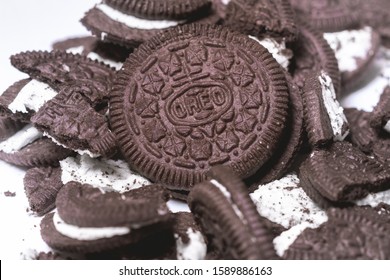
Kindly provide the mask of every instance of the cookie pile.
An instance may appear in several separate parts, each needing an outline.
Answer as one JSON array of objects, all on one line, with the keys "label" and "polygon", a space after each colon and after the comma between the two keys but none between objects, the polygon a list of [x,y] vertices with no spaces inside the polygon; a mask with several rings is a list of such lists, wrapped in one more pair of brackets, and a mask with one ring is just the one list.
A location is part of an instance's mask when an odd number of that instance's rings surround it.
[{"label": "cookie pile", "polygon": [[[0,96],[0,159],[12,164],[28,168],[24,180],[25,191],[32,211],[42,217],[41,237],[54,252],[38,254],[37,259],[81,258],[96,259],[390,259],[390,165],[390,87],[383,88],[381,100],[371,113],[353,108],[344,109],[339,102],[347,93],[360,87],[369,77],[372,63],[380,53],[388,53],[390,6],[388,1],[376,0],[374,5],[367,5],[366,1],[224,0],[104,0],[86,13],[81,22],[94,36],[68,39],[54,43],[52,51],[31,51],[12,55],[11,64],[29,75],[28,79],[16,82]],[[191,212],[171,212],[169,199],[178,199],[188,204]]]}]

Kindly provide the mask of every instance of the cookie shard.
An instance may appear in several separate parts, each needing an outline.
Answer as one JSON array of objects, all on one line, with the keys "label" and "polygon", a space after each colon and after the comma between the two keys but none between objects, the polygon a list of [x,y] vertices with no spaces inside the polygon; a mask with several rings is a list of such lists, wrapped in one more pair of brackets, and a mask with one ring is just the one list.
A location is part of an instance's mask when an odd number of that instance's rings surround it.
[{"label": "cookie shard", "polygon": [[77,83],[74,85],[63,86],[59,94],[44,104],[32,118],[31,120],[34,125],[56,141],[68,148],[75,150],[86,151],[95,156],[103,155],[107,157],[113,155],[116,151],[116,143],[115,138],[109,128],[105,117],[97,112],[93,109],[85,96],[85,92],[83,87],[79,88]]},{"label": "cookie shard", "polygon": [[267,50],[246,36],[231,31],[220,26],[190,24],[177,27],[166,31],[144,44],[131,55],[124,65],[124,70],[120,72],[111,92],[110,107],[110,118],[112,128],[117,137],[118,145],[130,165],[141,174],[153,181],[178,189],[190,190],[193,185],[204,180],[206,170],[212,166],[220,164],[230,165],[240,177],[248,177],[269,159],[285,126],[288,104],[288,91],[285,78],[281,68]]},{"label": "cookie shard", "polygon": [[371,126],[378,130],[379,132],[383,130],[387,132],[388,133],[390,133],[390,86],[387,86],[384,90],[381,96],[379,101],[373,110],[371,115],[371,119],[370,122]]},{"label": "cookie shard", "polygon": [[326,72],[322,71],[320,73],[316,73],[308,78],[303,89],[304,111],[304,117],[310,144],[315,147],[326,145],[333,141],[343,141],[349,133],[347,120],[343,112],[343,109],[336,99],[335,90],[331,79]]},{"label": "cookie shard", "polygon": [[27,121],[30,119],[32,112],[26,111],[27,112],[22,112],[12,111],[9,107],[13,102],[18,95],[21,90],[32,80],[30,79],[24,79],[16,82],[8,88],[6,90],[1,96],[0,94],[0,116],[9,118],[21,121]]},{"label": "cookie shard", "polygon": [[142,18],[148,19],[177,20],[184,20],[192,17],[196,17],[197,15],[207,13],[211,7],[211,0],[165,0],[167,1],[151,0],[144,1],[136,0],[105,0],[104,3],[113,8],[126,14]]},{"label": "cookie shard", "polygon": [[244,33],[259,37],[266,35],[278,38],[284,38],[288,41],[292,41],[296,39],[298,32],[295,20],[295,15],[289,2],[285,0],[278,0],[274,1],[264,0],[257,1],[253,0],[233,0],[228,3],[226,10],[225,23],[228,26]]},{"label": "cookie shard", "polygon": [[55,202],[57,194],[64,184],[61,181],[61,169],[58,167],[55,168],[51,167],[41,167],[37,168],[32,168],[27,171],[23,179],[24,187],[25,191],[31,210],[41,216],[45,214],[55,208]]},{"label": "cookie shard", "polygon": [[373,209],[363,209],[359,207],[352,207],[344,209],[332,208],[327,211],[329,219],[326,223],[315,229],[308,228],[303,231],[285,253],[283,259],[382,259],[390,259],[390,241],[388,237],[389,223],[384,221],[378,213]]},{"label": "cookie shard", "polygon": [[300,169],[300,173],[301,185],[308,195],[316,202],[318,202],[317,193],[326,199],[329,204],[336,203],[347,205],[354,200],[365,197],[369,192],[377,192],[388,188],[388,184],[390,179],[390,173],[387,168],[376,160],[367,156],[358,149],[346,142],[336,142],[327,150],[315,150],[310,156],[302,165]]},{"label": "cookie shard", "polygon": [[192,190],[189,196],[189,206],[210,242],[210,246],[220,252],[224,258],[233,259],[270,259],[277,258],[272,245],[272,234],[266,227],[249,196],[245,186],[239,178],[235,176],[231,169],[221,166],[215,166],[209,174],[210,180],[203,182],[195,186]]},{"label": "cookie shard", "polygon": [[60,90],[63,84],[77,83],[84,91],[84,93],[93,107],[97,107],[107,103],[108,99],[108,94],[115,71],[115,70],[104,64],[92,60],[84,56],[71,54],[65,51],[58,50],[54,50],[50,52],[44,51],[32,51],[21,53],[11,56],[11,64],[19,70],[28,74],[33,78],[37,80],[48,84],[55,90]]}]

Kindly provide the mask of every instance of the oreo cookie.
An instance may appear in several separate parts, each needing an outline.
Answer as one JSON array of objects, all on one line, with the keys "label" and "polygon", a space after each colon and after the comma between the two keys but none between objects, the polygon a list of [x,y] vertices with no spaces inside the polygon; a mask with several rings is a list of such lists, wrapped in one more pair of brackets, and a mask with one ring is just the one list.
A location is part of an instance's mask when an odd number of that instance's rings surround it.
[{"label": "oreo cookie", "polygon": [[288,0],[276,0],[272,1],[266,0],[230,0],[227,6],[225,22],[223,23],[236,30],[258,37],[268,36],[272,38],[283,38],[289,41],[295,40],[298,33],[298,31],[295,20],[295,16]]},{"label": "oreo cookie", "polygon": [[346,206],[350,205],[352,201],[365,197],[369,193],[381,191],[387,189],[390,181],[390,173],[388,168],[376,160],[369,157],[349,143],[345,142],[336,142],[327,150],[315,150],[312,153],[301,166],[299,177],[301,182],[300,184],[307,194],[314,201],[323,208],[327,208],[333,205]]},{"label": "oreo cookie", "polygon": [[57,196],[56,203],[58,213],[45,215],[41,223],[41,234],[44,241],[54,249],[66,252],[82,253],[83,254],[108,250],[134,243],[168,226],[171,216],[165,203],[168,198],[166,191],[158,186],[151,186],[145,187],[121,194],[113,192],[103,193],[98,189],[91,186],[74,182],[66,183]]},{"label": "oreo cookie", "polygon": [[385,259],[390,259],[390,240],[387,233],[390,229],[389,223],[384,220],[374,209],[362,209],[358,207],[343,209],[332,208],[327,211],[329,220],[316,229],[307,229],[303,231],[285,253],[283,259]]},{"label": "oreo cookie", "polygon": [[332,80],[326,72],[322,71],[320,72],[316,72],[308,77],[303,88],[304,114],[304,118],[309,141],[312,146],[315,147],[326,145],[334,141],[343,141],[349,133],[347,120],[343,112],[343,108],[336,99],[335,89],[333,85]]},{"label": "oreo cookie", "polygon": [[[159,1],[157,6],[155,0],[147,1],[113,1],[105,1],[97,5],[86,13],[81,21],[83,25],[103,42],[110,42],[132,48],[135,47],[157,35],[158,32],[180,25],[195,21],[202,23],[214,24],[220,19],[211,9],[211,2],[203,0],[201,1],[186,1],[187,16],[174,16],[173,20],[168,14],[174,15],[180,9],[173,9],[168,5],[176,2],[171,0],[165,1]],[[191,6],[201,8],[201,15],[195,10],[191,11]],[[162,13],[159,15],[155,14],[158,9]],[[152,7],[147,5],[148,2],[153,3]],[[178,7],[177,2],[174,6]],[[188,16],[189,12],[193,15]]]},{"label": "oreo cookie", "polygon": [[379,101],[373,110],[372,114],[371,115],[371,119],[370,123],[372,127],[376,128],[379,132],[384,131],[385,131],[390,134],[390,86],[387,86],[382,93]]},{"label": "oreo cookie", "polygon": [[232,32],[222,27],[192,24],[178,27],[162,33],[137,49],[128,59],[119,73],[111,91],[110,108],[110,121],[121,151],[132,168],[151,180],[165,185],[174,190],[189,191],[193,185],[204,180],[206,171],[212,166],[220,164],[231,166],[235,173],[242,177],[249,177],[268,160],[276,148],[276,141],[284,130],[288,106],[288,91],[283,70],[266,49],[246,36]]},{"label": "oreo cookie", "polygon": [[202,182],[194,187],[189,195],[189,205],[197,220],[200,224],[210,243],[211,248],[215,248],[224,259],[272,259],[277,258],[272,245],[272,233],[266,226],[262,218],[257,212],[256,208],[248,194],[245,186],[241,180],[233,174],[232,170],[226,167],[219,166],[211,169],[209,174],[210,180]]},{"label": "oreo cookie", "polygon": [[332,49],[324,38],[322,33],[314,29],[305,23],[299,22],[299,29],[300,35],[297,40],[293,45],[294,56],[291,68],[293,74],[294,82],[303,89],[307,77],[314,72],[326,71],[331,78],[338,98],[341,94],[341,75],[338,66],[338,62]]},{"label": "oreo cookie", "polygon": [[42,137],[42,133],[40,132],[30,124],[25,126],[19,131],[0,143],[0,159],[12,164],[20,166],[28,167],[51,166],[59,166],[59,161],[73,154],[73,151],[64,148],[59,146],[49,139],[45,137]]},{"label": "oreo cookie", "polygon": [[359,29],[346,30],[330,33],[324,33],[324,37],[334,51],[341,74],[341,82],[343,89],[351,91],[359,86],[359,84],[365,82],[366,78],[365,74],[367,69],[371,64],[371,63],[378,52],[380,45],[380,35],[368,25]]},{"label": "oreo cookie", "polygon": [[351,142],[364,152],[375,157],[379,161],[386,165],[389,163],[390,139],[389,135],[384,131],[379,131],[371,126],[371,122],[375,115],[373,113],[362,111],[352,108],[346,110],[346,115],[350,123],[351,135]]},{"label": "oreo cookie", "polygon": [[5,140],[13,135],[18,131],[26,124],[18,120],[15,120],[9,117],[0,117],[0,141],[1,141]]},{"label": "oreo cookie", "polygon": [[336,1],[330,0],[292,0],[291,4],[297,14],[297,16],[300,20],[305,22],[317,29],[323,32],[335,32],[356,27],[359,25],[359,12],[357,2],[348,0],[340,0]]},{"label": "oreo cookie", "polygon": [[106,64],[118,70],[121,68],[123,63],[132,51],[133,50],[114,44],[100,41],[96,37],[88,36],[86,37],[80,37],[72,38],[61,41],[55,42],[52,46],[54,50],[60,50],[68,52],[74,54],[80,54],[89,58]]},{"label": "oreo cookie", "polygon": [[31,210],[40,216],[41,216],[55,208],[55,202],[57,194],[63,185],[61,178],[61,169],[58,167],[55,168],[51,167],[41,167],[39,168],[32,168],[28,170],[25,175],[23,180],[25,192],[30,206]]},{"label": "oreo cookie", "polygon": [[303,138],[304,124],[303,111],[303,102],[300,88],[292,81],[292,77],[286,72],[286,77],[288,82],[289,92],[290,108],[286,128],[282,135],[279,139],[278,146],[270,160],[253,175],[245,180],[245,183],[249,186],[249,190],[252,191],[257,188],[259,184],[264,184],[280,178],[286,173],[296,158],[296,156],[300,149]]}]

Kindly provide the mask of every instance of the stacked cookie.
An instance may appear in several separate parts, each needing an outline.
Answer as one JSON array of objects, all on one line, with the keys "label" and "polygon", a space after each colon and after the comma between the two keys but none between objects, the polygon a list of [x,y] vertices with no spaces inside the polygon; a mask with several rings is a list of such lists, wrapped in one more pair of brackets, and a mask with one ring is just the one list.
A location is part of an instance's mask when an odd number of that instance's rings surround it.
[{"label": "stacked cookie", "polygon": [[[73,258],[170,259],[390,259],[390,240],[386,235],[389,218],[388,212],[390,177],[388,140],[390,128],[389,87],[385,89],[380,101],[372,113],[343,108],[340,104],[341,98],[367,78],[368,69],[386,36],[383,25],[348,11],[352,8],[368,13],[372,11],[361,1],[335,1],[241,0],[222,1],[166,0],[106,0],[92,8],[81,21],[94,37],[76,38],[54,43],[52,52],[32,51],[11,56],[11,64],[31,78],[14,83],[0,98],[1,130],[0,159],[29,168],[23,181],[31,209],[38,215],[44,215],[41,225],[42,239],[56,252]],[[172,213],[167,202],[172,198],[187,202],[192,213]],[[388,3],[377,1],[384,9]]]}]

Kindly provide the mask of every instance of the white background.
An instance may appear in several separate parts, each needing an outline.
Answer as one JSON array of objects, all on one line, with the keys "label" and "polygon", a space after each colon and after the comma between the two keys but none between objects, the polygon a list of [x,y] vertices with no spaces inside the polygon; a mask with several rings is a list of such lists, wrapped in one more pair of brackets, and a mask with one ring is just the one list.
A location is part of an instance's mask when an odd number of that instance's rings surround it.
[{"label": "white background", "polygon": [[[28,76],[11,67],[8,56],[22,51],[33,50],[49,50],[53,42],[69,37],[90,34],[79,22],[85,12],[93,6],[99,0],[13,0],[9,1],[0,0],[0,94],[13,83]],[[42,250],[47,251],[47,247],[41,239],[39,233],[39,220],[26,211],[28,204],[24,194],[23,185],[24,170],[0,161],[0,221],[1,225],[0,248],[0,259],[18,259],[28,257],[30,249]],[[389,81],[378,75],[386,66],[388,74],[389,65],[379,61],[370,70],[374,77],[367,86],[353,94],[349,95],[342,100],[342,104],[347,107],[356,106],[363,109],[370,110],[376,103],[383,87]],[[4,191],[16,192],[16,197],[4,197]]]}]

